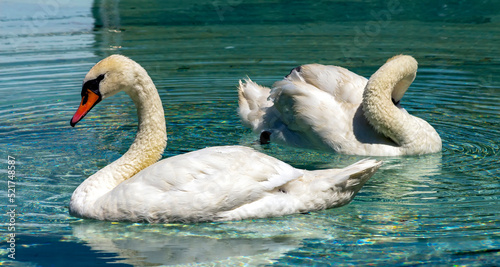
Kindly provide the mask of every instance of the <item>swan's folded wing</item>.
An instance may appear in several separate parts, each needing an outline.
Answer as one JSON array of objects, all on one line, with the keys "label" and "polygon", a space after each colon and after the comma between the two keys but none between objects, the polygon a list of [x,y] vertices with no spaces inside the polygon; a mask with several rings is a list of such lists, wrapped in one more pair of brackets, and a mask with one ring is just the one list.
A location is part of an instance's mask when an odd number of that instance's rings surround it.
[{"label": "swan's folded wing", "polygon": [[[297,146],[313,148],[320,148],[325,147],[325,142],[340,143],[346,140],[347,136],[352,130],[352,120],[355,110],[348,104],[337,101],[335,97],[321,90],[310,84],[302,82],[296,82],[285,79],[285,80],[275,83],[275,87],[271,90],[271,95],[274,99],[274,109],[280,113],[280,119],[292,133],[289,139],[284,130],[284,142],[293,145],[295,142]],[[297,136],[300,136],[300,140],[294,140]]]},{"label": "swan's folded wing", "polygon": [[116,187],[111,194],[121,195],[114,199],[121,199],[124,203],[128,201],[127,195],[134,194],[134,197],[129,199],[138,203],[120,204],[130,211],[132,206],[138,208],[140,213],[154,215],[147,221],[154,221],[158,220],[169,221],[181,218],[187,221],[203,221],[216,219],[211,217],[222,211],[229,210],[254,201],[263,197],[290,181],[303,176],[303,171],[296,169],[285,163],[249,148],[237,146],[227,146],[225,147],[212,147],[165,159],[143,170],[135,176]]}]

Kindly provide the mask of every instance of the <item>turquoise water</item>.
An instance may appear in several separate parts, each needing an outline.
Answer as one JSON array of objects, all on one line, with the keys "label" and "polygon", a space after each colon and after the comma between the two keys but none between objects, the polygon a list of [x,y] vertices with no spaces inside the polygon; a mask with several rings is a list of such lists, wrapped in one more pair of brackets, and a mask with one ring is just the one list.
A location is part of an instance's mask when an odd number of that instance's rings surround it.
[{"label": "turquoise water", "polygon": [[[500,81],[500,4],[492,1],[448,3],[444,1],[347,1],[313,2],[223,0],[205,1],[137,1],[3,0],[0,4],[0,183],[2,264],[17,266],[98,266],[112,263],[116,266],[149,266],[174,264],[306,266],[345,265],[374,265],[489,266],[500,265]],[[164,158],[214,145],[239,144],[255,148],[300,168],[313,169],[345,166],[363,157],[323,153],[274,145],[262,147],[255,144],[256,137],[241,125],[236,113],[238,80],[249,76],[256,82],[269,86],[298,65],[314,62],[344,66],[368,78],[390,56],[401,53],[410,54],[419,61],[419,73],[401,103],[409,112],[426,120],[436,128],[443,140],[443,153],[422,156],[381,158],[386,162],[349,205],[336,209],[286,217],[219,223],[149,225],[82,220],[68,215],[68,203],[73,190],[86,178],[124,153],[134,138],[136,127],[135,108],[127,95],[120,94],[101,103],[74,129],[68,124],[80,101],[81,84],[86,72],[99,60],[113,52],[130,56],[148,70],[158,88],[165,110],[169,140]],[[10,235],[15,234],[15,260],[9,259]],[[17,168],[9,188],[8,166]],[[10,209],[15,209],[14,222],[10,216]],[[10,189],[15,189],[15,196],[8,196]]]}]

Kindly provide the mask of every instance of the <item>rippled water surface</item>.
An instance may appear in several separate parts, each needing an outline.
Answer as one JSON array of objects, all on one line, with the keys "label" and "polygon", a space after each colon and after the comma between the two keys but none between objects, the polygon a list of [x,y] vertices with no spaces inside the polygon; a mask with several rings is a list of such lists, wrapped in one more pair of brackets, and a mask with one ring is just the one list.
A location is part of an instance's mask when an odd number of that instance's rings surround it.
[{"label": "rippled water surface", "polygon": [[[264,265],[375,265],[500,266],[500,81],[500,5],[494,1],[462,1],[452,4],[441,1],[337,1],[321,2],[223,0],[205,1],[67,1],[3,0],[0,4],[0,181],[2,264],[18,266],[97,266],[113,263],[117,266],[147,266],[177,264]],[[345,166],[363,157],[323,153],[273,145],[264,148],[255,144],[256,137],[241,125],[236,112],[238,80],[249,76],[256,82],[269,86],[299,64],[314,63],[341,65],[368,77],[391,56],[402,53],[413,55],[420,62],[417,77],[401,103],[411,113],[426,120],[437,129],[443,140],[443,152],[433,155],[383,158],[385,164],[368,182],[351,204],[337,209],[278,218],[219,223],[149,225],[82,220],[68,216],[68,203],[73,190],[86,178],[124,153],[134,138],[137,122],[132,101],[123,93],[98,105],[75,129],[68,124],[79,103],[82,79],[93,64],[113,52],[130,56],[148,70],[160,93],[166,113],[169,142],[164,158],[214,145],[239,144],[253,147],[300,168],[313,169]],[[15,158],[16,177],[9,186],[8,156]],[[10,259],[12,243],[9,234],[15,234],[15,260]],[[9,196],[8,188],[15,189],[15,196]],[[14,221],[10,216],[10,209],[15,209]]]}]

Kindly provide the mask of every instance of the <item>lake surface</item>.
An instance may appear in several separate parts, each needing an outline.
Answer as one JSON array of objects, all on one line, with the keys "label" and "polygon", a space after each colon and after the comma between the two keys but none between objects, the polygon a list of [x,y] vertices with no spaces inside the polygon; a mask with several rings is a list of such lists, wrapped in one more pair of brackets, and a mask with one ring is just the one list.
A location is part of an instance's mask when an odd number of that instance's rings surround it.
[{"label": "lake surface", "polygon": [[[500,4],[494,1],[447,3],[443,1],[248,1],[242,0],[186,1],[136,1],[3,0],[0,5],[0,142],[1,264],[15,266],[98,266],[112,263],[116,266],[196,265],[255,265],[286,266],[369,265],[500,266],[500,81]],[[158,89],[165,109],[169,141],[164,158],[209,146],[238,144],[253,147],[299,168],[312,169],[343,167],[364,157],[324,153],[275,145],[261,147],[254,142],[258,138],[242,126],[236,112],[238,80],[247,76],[268,87],[298,65],[312,63],[340,65],[368,78],[391,56],[402,53],[414,56],[420,62],[417,77],[401,102],[408,111],[432,124],[443,139],[443,152],[433,155],[379,158],[386,162],[349,205],[336,209],[277,218],[216,223],[182,224],[148,224],[101,222],[69,217],[68,204],[73,190],[86,178],[122,155],[134,139],[137,121],[133,102],[123,93],[100,104],[75,128],[70,127],[69,121],[79,104],[82,81],[88,70],[99,60],[115,52],[129,56],[147,69]],[[7,171],[15,165],[15,177]]]}]

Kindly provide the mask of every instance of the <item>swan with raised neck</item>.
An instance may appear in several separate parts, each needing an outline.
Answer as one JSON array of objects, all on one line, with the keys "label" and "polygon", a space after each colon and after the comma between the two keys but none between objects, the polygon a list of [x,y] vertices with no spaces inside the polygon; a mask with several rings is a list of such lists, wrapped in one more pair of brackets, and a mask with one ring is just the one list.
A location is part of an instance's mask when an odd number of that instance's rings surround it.
[{"label": "swan with raised neck", "polygon": [[[113,55],[95,64],[85,77],[82,89],[82,104],[70,123],[73,126],[87,114],[90,109],[102,100],[114,95],[120,91],[125,91],[131,98],[136,106],[138,118],[138,130],[134,141],[127,152],[118,159],[85,180],[73,193],[70,204],[70,211],[74,216],[93,217],[93,206],[88,204],[94,202],[122,182],[136,174],[143,169],[155,163],[160,159],[165,148],[167,139],[165,118],[161,100],[156,91],[156,87],[144,68],[135,62],[120,55]],[[99,98],[93,103],[85,103],[87,93],[94,93]],[[81,111],[82,107],[87,109]]]},{"label": "swan with raised neck", "polygon": [[132,98],[136,106],[139,119],[139,123],[136,138],[129,149],[123,156],[86,179],[73,193],[69,205],[70,214],[79,217],[113,221],[182,222],[214,221],[269,217],[336,207],[348,204],[363,185],[375,172],[381,163],[374,160],[364,160],[342,169],[334,169],[313,171],[299,170],[283,162],[247,147],[237,146],[212,147],[168,158],[158,161],[166,145],[166,128],[161,100],[151,79],[143,68],[133,60],[119,55],[113,55],[97,63],[89,72],[85,78],[82,90],[82,102],[70,122],[73,127],[100,101],[123,90]]},{"label": "swan with raised neck", "polygon": [[275,142],[293,146],[348,154],[382,156],[415,155],[441,151],[441,139],[433,127],[425,121],[410,114],[400,106],[400,102],[404,94],[415,78],[418,65],[412,56],[399,55],[388,60],[369,80],[342,67],[317,64],[308,64],[294,69],[283,80],[275,82],[272,88],[263,87],[248,79],[244,82],[240,81],[239,89],[239,114],[243,123],[261,136],[261,143]]}]

